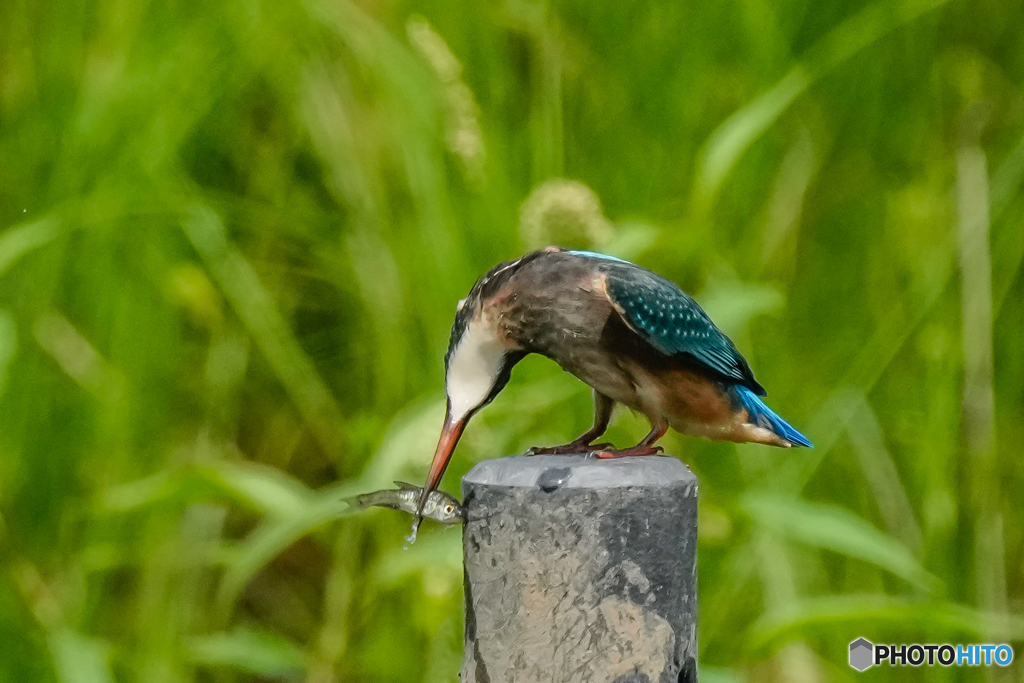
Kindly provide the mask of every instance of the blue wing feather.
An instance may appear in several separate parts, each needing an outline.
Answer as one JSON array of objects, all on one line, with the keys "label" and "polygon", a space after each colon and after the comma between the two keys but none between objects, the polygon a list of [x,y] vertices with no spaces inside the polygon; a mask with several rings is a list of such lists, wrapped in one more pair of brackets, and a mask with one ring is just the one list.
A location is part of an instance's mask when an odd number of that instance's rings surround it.
[{"label": "blue wing feather", "polygon": [[686,356],[726,379],[750,388],[757,395],[766,395],[764,388],[756,381],[748,364],[728,337],[722,333],[695,301],[672,282],[650,271],[625,261],[587,252],[570,252],[580,256],[605,259],[602,269],[607,273],[607,290],[613,304],[630,327],[654,348],[669,356]]}]

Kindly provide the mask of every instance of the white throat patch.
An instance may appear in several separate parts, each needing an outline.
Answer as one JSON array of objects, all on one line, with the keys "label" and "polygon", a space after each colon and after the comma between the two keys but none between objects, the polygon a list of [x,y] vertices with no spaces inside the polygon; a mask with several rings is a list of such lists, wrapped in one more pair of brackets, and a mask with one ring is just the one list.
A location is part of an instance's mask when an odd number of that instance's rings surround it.
[{"label": "white throat patch", "polygon": [[446,388],[452,420],[461,420],[473,410],[481,405],[494,387],[502,366],[507,347],[486,324],[474,320],[466,329],[449,360],[446,377]]}]

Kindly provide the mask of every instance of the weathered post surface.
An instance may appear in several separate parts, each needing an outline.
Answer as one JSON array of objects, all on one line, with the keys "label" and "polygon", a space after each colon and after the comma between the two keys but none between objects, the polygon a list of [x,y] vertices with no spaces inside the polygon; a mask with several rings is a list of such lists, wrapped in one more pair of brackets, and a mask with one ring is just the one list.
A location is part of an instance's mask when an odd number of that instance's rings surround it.
[{"label": "weathered post surface", "polygon": [[511,457],[481,462],[463,478],[466,625],[462,683],[694,683],[696,679],[696,613],[697,478],[677,458],[650,456],[600,460],[579,456],[537,456]]}]

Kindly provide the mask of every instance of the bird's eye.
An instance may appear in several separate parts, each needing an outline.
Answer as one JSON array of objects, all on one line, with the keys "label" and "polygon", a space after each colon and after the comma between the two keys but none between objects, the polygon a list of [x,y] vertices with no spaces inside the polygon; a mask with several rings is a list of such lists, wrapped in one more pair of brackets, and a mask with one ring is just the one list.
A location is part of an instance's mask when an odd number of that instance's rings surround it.
[{"label": "bird's eye", "polygon": [[454,512],[454,506],[451,504],[447,504],[444,510],[446,514],[450,514]]}]

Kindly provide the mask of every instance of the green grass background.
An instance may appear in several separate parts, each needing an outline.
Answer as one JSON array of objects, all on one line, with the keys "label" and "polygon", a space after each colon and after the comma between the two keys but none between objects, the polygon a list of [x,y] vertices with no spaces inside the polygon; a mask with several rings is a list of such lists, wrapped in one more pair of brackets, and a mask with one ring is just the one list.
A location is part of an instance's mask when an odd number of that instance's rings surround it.
[{"label": "green grass background", "polygon": [[[346,516],[341,496],[424,476],[443,416],[443,355],[456,302],[487,267],[549,242],[606,251],[655,268],[694,294],[746,354],[776,409],[817,443],[812,451],[718,444],[671,435],[662,442],[701,477],[699,660],[704,683],[853,681],[1024,681],[1021,660],[1004,670],[921,668],[856,673],[846,665],[847,643],[861,635],[877,642],[1011,642],[1024,659],[1024,5],[1018,0],[753,0],[702,2],[228,0],[210,3],[115,0],[4,0],[0,19],[0,680],[72,683],[208,681],[454,681],[461,657],[461,534],[426,526],[417,545],[402,549],[409,518],[385,510]],[[592,413],[588,388],[540,357],[520,364],[509,388],[471,424],[444,483],[450,491],[473,462],[576,436]],[[621,444],[643,435],[643,421],[623,414],[610,433]]]}]

